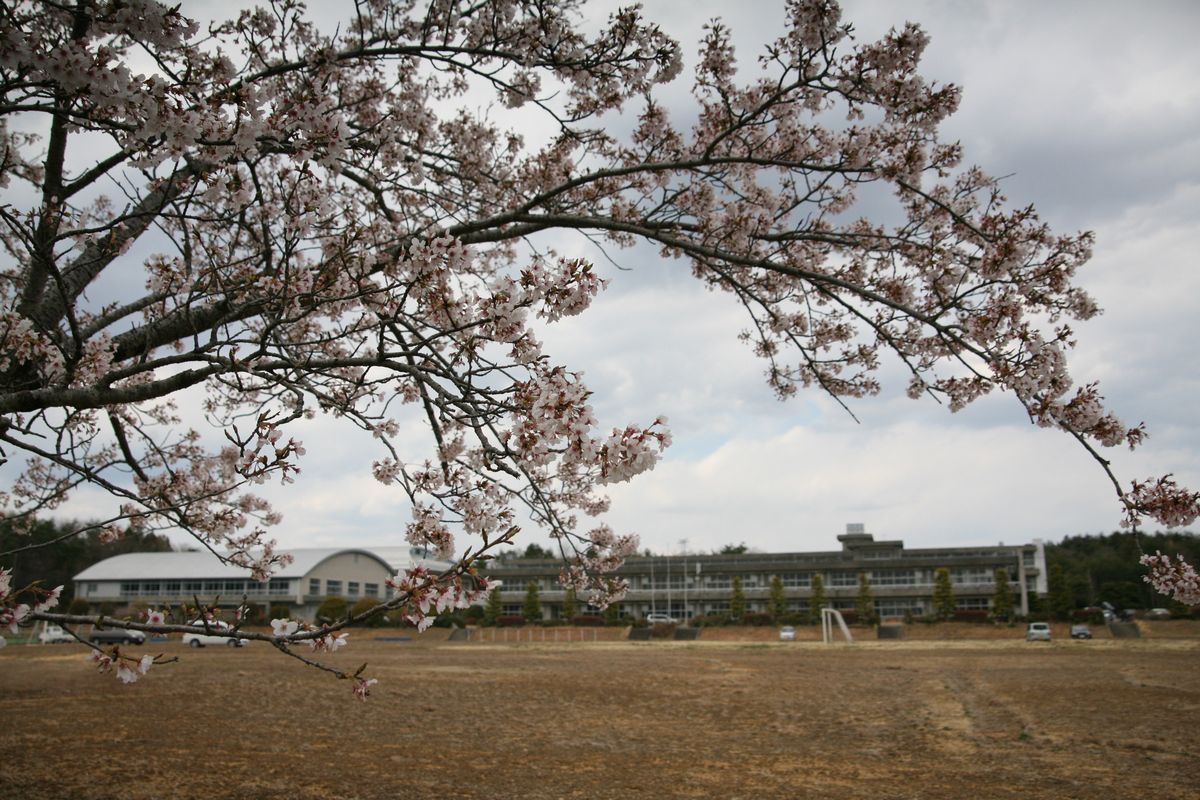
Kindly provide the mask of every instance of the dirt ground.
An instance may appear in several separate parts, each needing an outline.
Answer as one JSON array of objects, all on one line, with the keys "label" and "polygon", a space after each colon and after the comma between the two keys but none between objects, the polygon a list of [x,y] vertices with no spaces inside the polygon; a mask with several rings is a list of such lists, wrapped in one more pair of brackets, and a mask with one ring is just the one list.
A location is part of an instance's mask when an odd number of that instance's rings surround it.
[{"label": "dirt ground", "polygon": [[1200,640],[1189,636],[1026,644],[1018,638],[878,641],[828,646],[809,641],[585,642],[446,642],[442,634],[409,641],[374,641],[363,631],[335,660],[352,670],[365,660],[380,683],[366,704],[352,699],[349,686],[275,654],[265,645],[192,651],[172,642],[139,649],[181,657],[128,687],[86,665],[82,646],[11,646],[0,652],[0,798],[144,799],[149,798],[636,798],[1101,798],[1146,797],[1197,800],[1200,790]]}]

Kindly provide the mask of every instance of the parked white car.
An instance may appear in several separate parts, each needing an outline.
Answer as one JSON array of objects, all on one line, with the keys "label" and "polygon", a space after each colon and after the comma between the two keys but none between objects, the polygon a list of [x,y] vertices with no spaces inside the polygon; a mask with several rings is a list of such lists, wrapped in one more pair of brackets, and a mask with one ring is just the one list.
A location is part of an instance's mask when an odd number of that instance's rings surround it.
[{"label": "parked white car", "polygon": [[677,624],[679,620],[665,613],[657,612],[659,613],[651,613],[646,615],[645,621],[650,624]]},{"label": "parked white car", "polygon": [[1051,630],[1049,624],[1044,622],[1033,622],[1028,625],[1026,633],[1026,641],[1051,641]]},{"label": "parked white car", "polygon": [[779,634],[780,641],[795,641],[796,637],[796,632],[794,626],[781,626]]},{"label": "parked white car", "polygon": [[47,625],[45,629],[38,635],[39,641],[43,644],[68,643],[76,641],[74,637],[69,634],[59,625]]},{"label": "parked white car", "polygon": [[[244,645],[244,640],[205,632],[206,628],[203,620],[197,620],[191,624],[197,631],[182,634],[182,643],[197,648],[209,645],[223,645],[233,647],[240,647]],[[208,621],[207,626],[207,631],[218,632],[231,630],[232,626],[222,621]]]}]

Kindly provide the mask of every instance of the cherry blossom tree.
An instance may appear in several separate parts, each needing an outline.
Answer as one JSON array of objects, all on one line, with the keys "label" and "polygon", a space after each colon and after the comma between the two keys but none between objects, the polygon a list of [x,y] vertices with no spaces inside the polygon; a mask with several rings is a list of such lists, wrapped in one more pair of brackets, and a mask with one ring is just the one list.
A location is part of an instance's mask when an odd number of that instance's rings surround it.
[{"label": "cherry blossom tree", "polygon": [[[909,372],[908,392],[961,408],[990,391],[1008,391],[1036,423],[1074,436],[1110,480],[1130,526],[1147,516],[1173,526],[1195,520],[1198,496],[1165,477],[1120,484],[1101,448],[1138,445],[1146,434],[1107,411],[1095,383],[1077,384],[1066,370],[1072,323],[1099,311],[1074,276],[1091,252],[1091,236],[1052,233],[1032,208],[1009,208],[995,181],[937,135],[939,124],[956,109],[960,90],[923,79],[917,68],[928,37],[912,23],[875,42],[857,42],[833,0],[793,0],[783,34],[762,53],[754,77],[739,78],[728,28],[717,20],[707,26],[692,84],[696,116],[686,128],[673,124],[655,88],[680,76],[681,46],[636,8],[619,11],[590,34],[578,1],[359,0],[337,30],[318,29],[297,0],[278,0],[203,30],[180,9],[143,0],[9,3],[0,8],[0,191],[0,456],[20,473],[0,495],[0,512],[15,525],[53,511],[81,486],[107,492],[113,511],[97,527],[110,538],[127,529],[182,529],[223,559],[265,578],[282,559],[267,531],[280,517],[252,489],[267,480],[292,481],[306,451],[289,433],[295,420],[323,413],[374,435],[373,477],[405,494],[412,511],[405,536],[455,562],[448,572],[399,574],[388,606],[424,626],[438,610],[469,604],[487,588],[474,569],[527,520],[552,535],[566,560],[562,581],[602,604],[621,595],[623,583],[606,576],[638,543],[594,520],[608,508],[603,488],[651,469],[671,438],[663,418],[602,430],[579,374],[542,351],[536,327],[582,312],[606,283],[589,262],[556,253],[546,235],[572,233],[617,247],[648,241],[746,309],[749,343],[780,398],[810,385],[841,400],[877,393],[881,361],[896,358]],[[278,619],[269,635],[233,629],[350,680],[364,699],[374,680],[333,670],[296,652],[337,650],[351,620],[315,627]],[[99,619],[53,613],[50,592],[2,583],[0,628],[38,619],[78,625]],[[1191,566],[1153,561],[1161,590],[1196,599]],[[902,217],[886,225],[853,214],[864,191],[891,195]],[[96,650],[97,665],[133,681],[153,663]],[[429,431],[427,452],[401,451],[396,434],[414,417]],[[541,142],[494,121],[493,108],[553,131]],[[179,400],[201,394],[205,420],[181,419]],[[164,632],[181,628],[158,619],[102,622]],[[609,132],[618,114],[637,121],[625,137]],[[93,301],[103,287],[120,289],[118,302]]]}]

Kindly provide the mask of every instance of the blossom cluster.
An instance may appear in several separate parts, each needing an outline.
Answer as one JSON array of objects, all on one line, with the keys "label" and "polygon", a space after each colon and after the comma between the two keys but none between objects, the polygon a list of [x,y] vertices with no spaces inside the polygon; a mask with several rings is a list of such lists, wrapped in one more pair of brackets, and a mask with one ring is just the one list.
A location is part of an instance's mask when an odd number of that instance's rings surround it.
[{"label": "blossom cluster", "polygon": [[402,611],[403,618],[415,625],[420,632],[429,629],[438,614],[451,609],[465,609],[486,595],[488,586],[485,578],[472,576],[465,579],[459,575],[447,578],[433,574],[424,566],[418,565],[388,579],[387,583],[397,594],[406,598]]},{"label": "blossom cluster", "polygon": [[1139,562],[1149,568],[1149,574],[1144,577],[1145,581],[1153,586],[1157,592],[1185,605],[1196,606],[1200,605],[1200,573],[1179,554],[1174,559],[1157,551],[1152,555],[1144,555]]},{"label": "blossom cluster", "polygon": [[[57,605],[63,586],[59,586],[47,591],[35,586],[22,590],[14,590],[12,583],[12,570],[0,566],[0,631],[14,636],[18,633],[19,626],[29,618],[30,614],[45,611]],[[18,595],[26,593],[32,595],[33,603],[17,602]],[[4,647],[7,642],[3,635],[0,635],[0,647]]]},{"label": "blossom cluster", "polygon": [[99,649],[93,649],[87,658],[88,662],[94,665],[101,672],[113,672],[118,680],[127,684],[135,682],[142,676],[146,674],[155,661],[155,657],[147,654],[138,659],[127,657],[119,654],[116,647],[110,652],[106,652]]},{"label": "blossom cluster", "polygon": [[252,446],[248,443],[242,447],[241,457],[237,466],[237,471],[252,482],[258,484],[263,483],[271,472],[279,471],[283,484],[294,483],[292,475],[300,473],[300,468],[294,464],[294,458],[304,455],[306,451],[300,442],[290,437],[286,443],[281,443],[281,431],[278,425],[265,415],[260,415],[254,432]]}]

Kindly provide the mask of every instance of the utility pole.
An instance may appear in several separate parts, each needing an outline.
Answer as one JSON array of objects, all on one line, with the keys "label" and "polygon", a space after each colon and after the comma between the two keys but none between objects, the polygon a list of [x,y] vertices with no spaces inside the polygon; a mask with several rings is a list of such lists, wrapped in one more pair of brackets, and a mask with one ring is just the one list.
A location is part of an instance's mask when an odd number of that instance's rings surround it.
[{"label": "utility pole", "polygon": [[655,589],[654,562],[653,556],[650,559],[650,580],[651,608],[651,613],[656,613]]},{"label": "utility pole", "polygon": [[666,567],[667,603],[667,614],[669,617],[673,615],[672,602],[672,591],[670,575],[670,557],[669,552],[665,555]]},{"label": "utility pole", "polygon": [[688,575],[686,558],[687,550],[686,552],[687,538],[680,539],[683,559],[683,612],[682,621],[684,625],[687,625],[689,617],[689,612],[687,592]]}]

